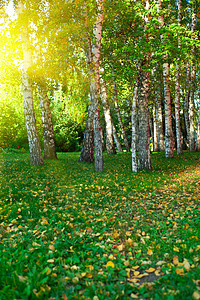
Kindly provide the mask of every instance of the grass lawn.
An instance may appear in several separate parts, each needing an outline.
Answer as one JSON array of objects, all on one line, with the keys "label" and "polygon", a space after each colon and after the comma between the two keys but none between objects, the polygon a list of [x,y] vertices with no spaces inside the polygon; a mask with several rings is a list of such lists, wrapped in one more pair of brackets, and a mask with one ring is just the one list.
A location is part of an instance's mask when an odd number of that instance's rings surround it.
[{"label": "grass lawn", "polygon": [[200,170],[199,153],[185,153],[181,156],[166,160],[164,153],[152,153],[153,172],[142,171],[134,175],[131,171],[131,153],[125,153],[114,156],[104,156],[104,172],[95,174],[93,164],[78,163],[79,153],[59,153],[57,161],[46,160],[43,166],[29,166],[29,154],[0,154],[0,300],[25,299],[107,299],[162,299],[173,300],[200,299],[200,213]]}]

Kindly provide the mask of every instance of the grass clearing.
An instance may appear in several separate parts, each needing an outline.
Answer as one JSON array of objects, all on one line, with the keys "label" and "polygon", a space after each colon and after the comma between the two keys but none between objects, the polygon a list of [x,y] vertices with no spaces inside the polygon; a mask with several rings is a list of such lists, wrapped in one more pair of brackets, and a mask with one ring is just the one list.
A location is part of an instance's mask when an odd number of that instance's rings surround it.
[{"label": "grass clearing", "polygon": [[181,156],[177,156],[173,159],[166,159],[163,153],[152,153],[153,172],[142,171],[134,175],[131,171],[131,153],[125,153],[114,156],[104,155],[104,172],[94,173],[94,164],[78,163],[79,153],[59,153],[56,161],[45,160],[43,167],[29,166],[29,154],[0,154],[0,299],[112,299],[200,299],[200,270],[199,266],[200,254],[200,216],[199,212],[200,202],[200,172],[199,153],[185,153]]}]

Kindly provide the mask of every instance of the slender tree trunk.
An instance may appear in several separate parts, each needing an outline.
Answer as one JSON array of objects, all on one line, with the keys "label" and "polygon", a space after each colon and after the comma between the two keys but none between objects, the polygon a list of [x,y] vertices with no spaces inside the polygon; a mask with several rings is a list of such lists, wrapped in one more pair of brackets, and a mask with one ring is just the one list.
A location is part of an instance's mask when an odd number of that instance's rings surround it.
[{"label": "slender tree trunk", "polygon": [[158,126],[157,125],[156,110],[156,103],[154,103],[153,106],[153,146],[154,152],[157,152],[158,150],[158,145],[157,138],[158,134],[157,129]]},{"label": "slender tree trunk", "polygon": [[44,158],[47,159],[57,159],[55,143],[55,139],[53,125],[51,112],[50,108],[49,99],[47,93],[47,92],[44,87],[40,84],[38,84],[38,88],[40,104],[41,111],[42,117],[43,128],[44,148]]},{"label": "slender tree trunk", "polygon": [[151,164],[150,149],[150,141],[149,122],[148,101],[149,78],[149,76],[148,71],[142,69],[143,66],[146,67],[146,60],[141,68],[141,72],[139,78],[138,104],[138,112],[139,126],[138,130],[139,138],[139,149],[138,158],[138,170],[144,170],[142,169],[151,170],[152,168]]},{"label": "slender tree trunk", "polygon": [[132,106],[132,170],[133,172],[137,172],[138,168],[137,163],[137,157],[136,153],[137,145],[137,103],[138,87],[138,83],[136,82],[134,90]]},{"label": "slender tree trunk", "polygon": [[[24,62],[22,74],[22,82],[23,92],[24,106],[25,122],[26,126],[29,145],[30,157],[30,161],[31,165],[42,165],[43,163],[42,153],[37,129],[35,115],[33,102],[32,81],[29,75],[29,69],[32,63],[31,51],[29,46],[28,23],[26,28],[24,26],[21,38],[22,38],[23,56],[23,62]],[[22,2],[19,2],[18,7],[18,12],[20,16],[24,8]]]},{"label": "slender tree trunk", "polygon": [[115,81],[113,77],[114,92],[115,100],[115,108],[117,113],[118,119],[120,126],[124,142],[125,146],[127,152],[130,152],[130,149],[128,141],[124,127],[122,120],[119,106],[118,101],[118,99],[117,86]]},{"label": "slender tree trunk", "polygon": [[93,120],[93,113],[91,104],[88,108],[88,112],[87,117],[84,134],[83,144],[82,146],[82,150],[80,155],[79,162],[89,162],[89,163],[94,161],[94,156],[93,152],[94,144],[94,139]]},{"label": "slender tree trunk", "polygon": [[[180,73],[180,69],[179,64],[176,65],[176,69],[175,86],[175,114],[176,132],[177,151],[178,156],[179,155],[182,154],[182,142],[181,133],[180,114],[180,86],[179,81]],[[182,0],[179,0],[178,5],[178,24],[180,27],[181,17],[181,5]],[[178,38],[178,47],[180,50],[180,41]],[[177,58],[178,62],[180,61],[179,57]]]},{"label": "slender tree trunk", "polygon": [[177,153],[178,155],[182,154],[182,141],[181,132],[180,115],[180,98],[180,94],[179,77],[179,68],[177,64],[176,71],[175,94],[175,113],[176,131],[176,135],[177,149]]},{"label": "slender tree trunk", "polygon": [[197,136],[196,147],[196,151],[200,152],[200,107],[199,109],[198,123],[197,130]]},{"label": "slender tree trunk", "polygon": [[157,135],[158,151],[164,151],[165,149],[164,144],[164,140],[163,123],[162,107],[161,100],[161,90],[159,86],[157,90],[156,101],[156,111],[157,129]]},{"label": "slender tree trunk", "polygon": [[186,71],[186,83],[184,99],[184,116],[186,129],[187,135],[187,140],[190,141],[190,127],[189,114],[189,110],[190,94],[190,71],[189,64],[187,64]]},{"label": "slender tree trunk", "polygon": [[114,125],[112,121],[113,134],[114,140],[117,147],[117,150],[119,153],[123,152],[122,146],[119,139],[115,125]]},{"label": "slender tree trunk", "polygon": [[88,37],[88,46],[89,50],[87,54],[89,58],[87,58],[89,66],[90,88],[91,104],[93,112],[94,139],[95,151],[95,172],[99,172],[103,170],[103,152],[102,147],[101,126],[100,122],[99,99],[99,74],[100,56],[101,40],[103,20],[103,8],[104,0],[100,1],[97,1],[98,7],[98,11],[95,29],[94,35],[95,39],[95,43],[93,47],[88,33],[87,39]]},{"label": "slender tree trunk", "polygon": [[[168,57],[168,53],[166,52],[163,57],[164,62],[163,65],[163,73],[164,87],[165,107],[165,156],[168,158],[173,158],[173,149],[174,145],[173,140],[172,119],[171,114],[171,97],[169,79],[169,68]],[[157,7],[159,12],[163,11],[162,10],[162,1],[158,0],[158,4]],[[161,24],[161,26],[165,26],[164,21],[163,15],[160,15],[159,20]],[[163,42],[163,38],[161,35],[161,39]]]},{"label": "slender tree trunk", "polygon": [[[104,80],[102,76],[101,76],[100,80],[101,90],[101,99],[103,107],[105,119],[106,129],[106,144],[107,154],[116,154],[113,137],[113,132],[112,119],[109,105],[108,100],[106,85]],[[105,73],[104,72],[104,68],[101,68],[101,74]]]},{"label": "slender tree trunk", "polygon": [[[190,91],[191,89],[190,106],[189,118],[190,120],[190,140],[189,138],[190,151],[195,151],[195,141],[194,128],[194,124],[195,106],[194,102],[195,88],[195,61],[193,57],[193,60],[191,66],[191,86]],[[192,21],[192,32],[194,32],[196,27],[196,14],[194,9],[193,8]],[[195,54],[194,48],[192,51],[193,55],[194,56]],[[193,37],[192,35],[192,39],[193,41]]]}]

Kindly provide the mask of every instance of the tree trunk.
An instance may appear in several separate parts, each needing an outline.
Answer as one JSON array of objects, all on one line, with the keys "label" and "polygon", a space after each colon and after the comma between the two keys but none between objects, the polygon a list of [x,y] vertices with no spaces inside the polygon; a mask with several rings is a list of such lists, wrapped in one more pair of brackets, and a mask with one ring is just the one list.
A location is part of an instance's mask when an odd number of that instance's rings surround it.
[{"label": "tree trunk", "polygon": [[151,164],[150,149],[150,143],[149,122],[148,101],[149,78],[149,76],[148,71],[142,69],[143,65],[146,69],[146,62],[144,61],[139,78],[139,82],[138,103],[138,111],[139,127],[138,131],[139,137],[139,141],[138,166],[138,170],[144,170],[142,169],[151,170],[152,168]]},{"label": "tree trunk", "polygon": [[[177,151],[178,156],[179,155],[182,154],[182,141],[181,133],[180,114],[180,86],[179,82],[180,72],[179,64],[177,64],[176,64],[176,68],[175,85],[175,114],[176,132]],[[181,1],[183,0],[179,0],[178,5],[178,24],[180,27],[181,17]],[[178,47],[180,50],[180,41],[178,38]],[[179,63],[180,60],[178,56],[177,59],[178,63]]]},{"label": "tree trunk", "polygon": [[44,159],[57,159],[55,143],[54,131],[53,126],[52,117],[50,108],[49,99],[44,87],[40,84],[38,84],[38,88],[40,104],[41,111],[42,117],[43,128],[44,148]]},{"label": "tree trunk", "polygon": [[130,152],[130,149],[128,141],[124,127],[122,120],[119,106],[118,101],[118,99],[117,86],[115,81],[113,77],[114,90],[115,102],[115,108],[117,113],[118,119],[120,126],[124,142],[125,146],[127,152]]},{"label": "tree trunk", "polygon": [[187,139],[189,142],[190,138],[190,132],[189,127],[190,129],[189,120],[189,107],[190,91],[190,71],[189,64],[187,64],[186,71],[186,85],[184,99],[184,116],[186,129],[187,135]]},{"label": "tree trunk", "polygon": [[[25,122],[26,126],[29,145],[30,157],[30,161],[31,165],[42,165],[43,163],[42,153],[37,129],[35,115],[33,102],[32,81],[30,77],[28,72],[30,67],[32,63],[32,59],[31,52],[29,44],[28,23],[23,29],[21,36],[22,40],[23,54],[23,61],[22,82],[23,92],[24,106]],[[22,2],[19,2],[18,6],[18,10],[19,16],[23,11],[24,8]]]},{"label": "tree trunk", "polygon": [[[113,133],[112,120],[110,109],[108,101],[107,91],[105,82],[102,76],[101,76],[100,80],[101,90],[101,99],[103,107],[105,119],[106,129],[106,144],[107,154],[116,154],[113,137]],[[104,68],[101,68],[101,74],[105,73],[104,72]]]},{"label": "tree trunk", "polygon": [[138,87],[138,83],[136,82],[134,90],[133,100],[132,105],[132,170],[133,172],[137,172],[138,168],[137,163],[137,157],[136,153],[137,145],[137,103]]},{"label": "tree trunk", "polygon": [[161,91],[159,86],[158,88],[156,98],[156,111],[157,129],[157,135],[158,151],[163,151],[165,150],[164,143],[163,123],[162,109],[161,98]]},{"label": "tree trunk", "polygon": [[179,71],[179,67],[177,64],[176,68],[175,91],[175,114],[176,130],[176,134],[177,150],[177,154],[179,155],[183,153],[182,148],[182,141],[181,132],[180,115],[180,103],[179,105],[180,99],[180,92],[179,79],[179,75],[180,69]]},{"label": "tree trunk", "polygon": [[196,147],[196,151],[200,152],[200,107],[199,109],[198,123],[197,130],[197,134]]},{"label": "tree trunk", "polygon": [[157,126],[156,111],[156,103],[154,103],[153,106],[153,151],[156,152],[158,151],[158,146],[157,137],[158,133],[157,130]]},{"label": "tree trunk", "polygon": [[94,161],[94,156],[93,152],[94,144],[94,139],[93,120],[93,113],[91,104],[88,108],[88,112],[87,117],[84,134],[83,144],[82,146],[82,150],[80,155],[79,162],[88,162],[90,163]]},{"label": "tree trunk", "polygon": [[[166,52],[163,57],[164,62],[163,65],[163,75],[164,87],[165,107],[165,156],[168,158],[173,158],[173,150],[174,146],[173,139],[172,120],[171,113],[171,97],[169,79],[169,68],[168,57],[168,53]],[[158,0],[157,4],[158,12],[162,12],[162,1]],[[162,27],[165,25],[163,15],[159,15],[159,20],[160,22]],[[161,36],[161,40],[164,41],[163,36]]]},{"label": "tree trunk", "polygon": [[[87,35],[88,43],[87,59],[89,67],[90,88],[91,104],[93,114],[94,140],[95,150],[95,172],[99,172],[103,170],[103,154],[102,147],[101,126],[100,122],[99,99],[99,74],[100,56],[101,40],[103,20],[103,8],[104,0],[98,3],[98,11],[94,35],[95,39],[95,44],[92,46],[91,40],[88,33]],[[87,25],[87,15],[86,17],[86,27]]]},{"label": "tree trunk", "polygon": [[114,125],[112,121],[113,134],[114,140],[117,147],[117,151],[120,153],[124,151],[123,150],[119,139],[115,125]]},{"label": "tree trunk", "polygon": [[[189,143],[190,151],[195,151],[195,144],[194,125],[194,116],[195,106],[194,102],[195,88],[195,61],[193,57],[193,59],[191,65],[191,81],[190,85],[191,85],[190,91],[191,89],[190,106],[190,111],[189,115],[190,123],[190,136]],[[192,32],[194,32],[196,27],[196,14],[193,7],[192,22]],[[195,54],[194,48],[192,51],[194,57]],[[193,41],[193,36],[192,39]]]}]

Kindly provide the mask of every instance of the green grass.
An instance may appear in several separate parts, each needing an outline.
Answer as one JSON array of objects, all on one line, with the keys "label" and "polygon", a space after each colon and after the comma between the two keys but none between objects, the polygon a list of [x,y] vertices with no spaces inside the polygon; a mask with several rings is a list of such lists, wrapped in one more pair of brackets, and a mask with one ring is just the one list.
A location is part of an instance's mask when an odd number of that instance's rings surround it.
[{"label": "green grass", "polygon": [[104,156],[104,172],[94,173],[94,164],[78,163],[79,153],[60,153],[56,161],[46,160],[44,166],[29,166],[29,154],[0,154],[0,299],[91,299],[95,300],[102,299],[200,299],[200,270],[199,266],[200,254],[200,225],[199,202],[200,172],[199,153],[185,153],[172,159],[166,159],[163,153],[152,153],[153,172],[142,171],[134,175],[131,171],[131,154],[125,153],[114,156]]}]

